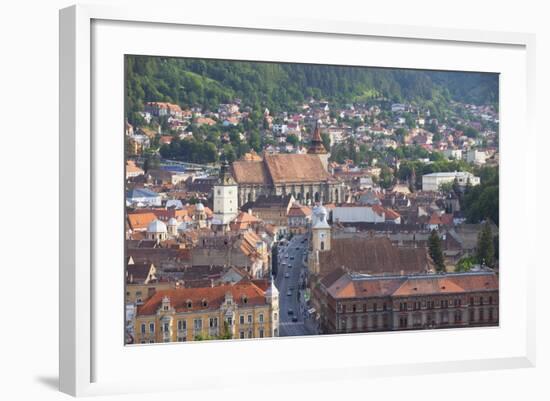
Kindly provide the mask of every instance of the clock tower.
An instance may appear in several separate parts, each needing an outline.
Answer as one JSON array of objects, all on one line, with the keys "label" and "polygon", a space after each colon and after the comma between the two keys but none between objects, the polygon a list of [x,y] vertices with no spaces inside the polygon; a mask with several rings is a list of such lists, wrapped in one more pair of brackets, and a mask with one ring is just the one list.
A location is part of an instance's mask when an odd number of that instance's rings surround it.
[{"label": "clock tower", "polygon": [[219,178],[213,189],[213,205],[214,219],[216,224],[227,225],[238,215],[238,186],[229,171],[229,165],[225,159],[221,166]]}]

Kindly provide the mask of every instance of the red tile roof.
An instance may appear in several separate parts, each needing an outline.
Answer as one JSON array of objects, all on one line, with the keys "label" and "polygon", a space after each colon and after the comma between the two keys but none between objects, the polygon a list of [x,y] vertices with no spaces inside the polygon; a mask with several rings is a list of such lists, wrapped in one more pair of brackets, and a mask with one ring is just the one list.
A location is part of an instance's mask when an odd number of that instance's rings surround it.
[{"label": "red tile roof", "polygon": [[333,282],[327,290],[333,298],[355,298],[389,296],[397,297],[402,296],[449,294],[455,294],[484,291],[497,291],[499,288],[497,275],[493,273],[479,274],[472,274],[464,273],[462,274],[434,275],[393,277],[365,278],[354,279],[350,274],[344,274]]},{"label": "red tile roof", "polygon": [[[240,306],[246,305],[251,306],[266,305],[265,292],[251,281],[237,283],[233,285],[227,284],[214,287],[186,288],[179,288],[159,291],[143,304],[138,310],[137,315],[154,315],[162,304],[162,301],[165,296],[169,298],[171,307],[175,308],[176,312],[187,312],[203,310],[218,310],[225,300],[226,293],[231,293],[233,298],[233,302]],[[189,301],[191,305],[189,308]]]},{"label": "red tile roof", "polygon": [[153,221],[157,219],[157,217],[154,213],[149,212],[145,213],[132,213],[127,215],[129,225],[132,230],[141,229],[146,229],[149,224]]}]

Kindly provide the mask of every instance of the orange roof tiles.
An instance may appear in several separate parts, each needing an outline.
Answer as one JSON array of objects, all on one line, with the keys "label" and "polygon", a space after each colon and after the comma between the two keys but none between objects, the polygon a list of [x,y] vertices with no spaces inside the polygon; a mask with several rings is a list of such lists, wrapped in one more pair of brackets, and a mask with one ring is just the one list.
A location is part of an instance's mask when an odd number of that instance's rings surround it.
[{"label": "orange roof tiles", "polygon": [[294,203],[289,210],[288,214],[286,215],[289,217],[306,217],[311,215],[311,210],[308,206],[303,206],[297,203]]},{"label": "orange roof tiles", "polygon": [[136,165],[135,161],[131,160],[128,160],[126,164],[126,172],[129,173],[143,173],[143,170],[139,167]]},{"label": "orange roof tiles", "polygon": [[[162,290],[157,292],[139,308],[137,314],[138,316],[155,314],[162,304],[162,300],[165,296],[169,298],[171,307],[175,308],[176,312],[189,312],[203,310],[216,310],[222,305],[225,300],[226,293],[231,293],[234,302],[240,306],[244,306],[244,300],[246,297],[246,305],[253,306],[262,305],[266,305],[265,292],[252,282],[247,281],[231,285],[222,285],[214,287],[184,288],[179,288],[167,290]],[[206,306],[203,304],[205,300]],[[189,308],[189,301],[191,305]]]},{"label": "orange roof tiles", "polygon": [[385,216],[387,220],[394,220],[401,217],[400,214],[395,211],[391,209],[385,209]]},{"label": "orange roof tiles", "polygon": [[245,161],[261,161],[262,159],[262,157],[257,153],[253,150],[249,151],[251,152],[246,153],[242,156],[240,160]]},{"label": "orange roof tiles", "polygon": [[475,274],[464,273],[460,274],[412,276],[378,277],[372,277],[354,278],[350,275],[342,272],[342,276],[333,282],[327,290],[333,298],[355,298],[387,296],[399,297],[403,296],[449,294],[484,291],[498,291],[498,277],[495,273]]},{"label": "orange roof tiles", "polygon": [[431,215],[431,216],[429,220],[428,224],[433,225],[438,225],[442,224],[442,221],[439,215],[435,212]]},{"label": "orange roof tiles", "polygon": [[153,221],[157,219],[157,216],[153,213],[149,212],[147,213],[132,213],[127,215],[128,222],[132,230],[146,229],[149,224]]}]

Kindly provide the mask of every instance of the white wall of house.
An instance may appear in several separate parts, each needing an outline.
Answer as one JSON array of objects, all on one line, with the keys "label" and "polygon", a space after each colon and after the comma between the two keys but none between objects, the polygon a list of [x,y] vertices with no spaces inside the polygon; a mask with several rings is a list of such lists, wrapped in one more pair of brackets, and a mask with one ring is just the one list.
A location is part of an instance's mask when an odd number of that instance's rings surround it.
[{"label": "white wall of house", "polygon": [[380,215],[375,212],[372,207],[366,206],[357,206],[349,207],[343,206],[341,207],[337,207],[333,209],[332,216],[334,222],[349,223],[358,223],[362,222],[369,223],[381,223],[385,222],[385,218],[384,214]]},{"label": "white wall of house", "polygon": [[459,186],[466,186],[469,179],[471,186],[479,185],[480,179],[472,174],[468,172],[446,172],[444,173],[435,173],[423,175],[422,180],[422,191],[438,191],[441,185],[447,183],[451,183],[457,178]]}]

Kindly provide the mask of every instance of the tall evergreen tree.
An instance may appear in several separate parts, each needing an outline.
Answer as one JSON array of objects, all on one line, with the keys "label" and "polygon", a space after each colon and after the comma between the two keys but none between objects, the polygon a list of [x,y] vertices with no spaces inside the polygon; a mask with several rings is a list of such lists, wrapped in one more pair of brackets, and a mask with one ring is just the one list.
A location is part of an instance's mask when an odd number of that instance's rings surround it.
[{"label": "tall evergreen tree", "polygon": [[494,266],[495,257],[494,246],[494,241],[491,227],[489,221],[486,221],[478,237],[476,256],[478,263],[484,264],[490,267]]},{"label": "tall evergreen tree", "polygon": [[436,270],[439,272],[445,271],[445,267],[444,258],[442,250],[441,240],[436,230],[434,228],[431,232],[428,242],[429,249],[429,253],[432,259],[436,266]]}]

